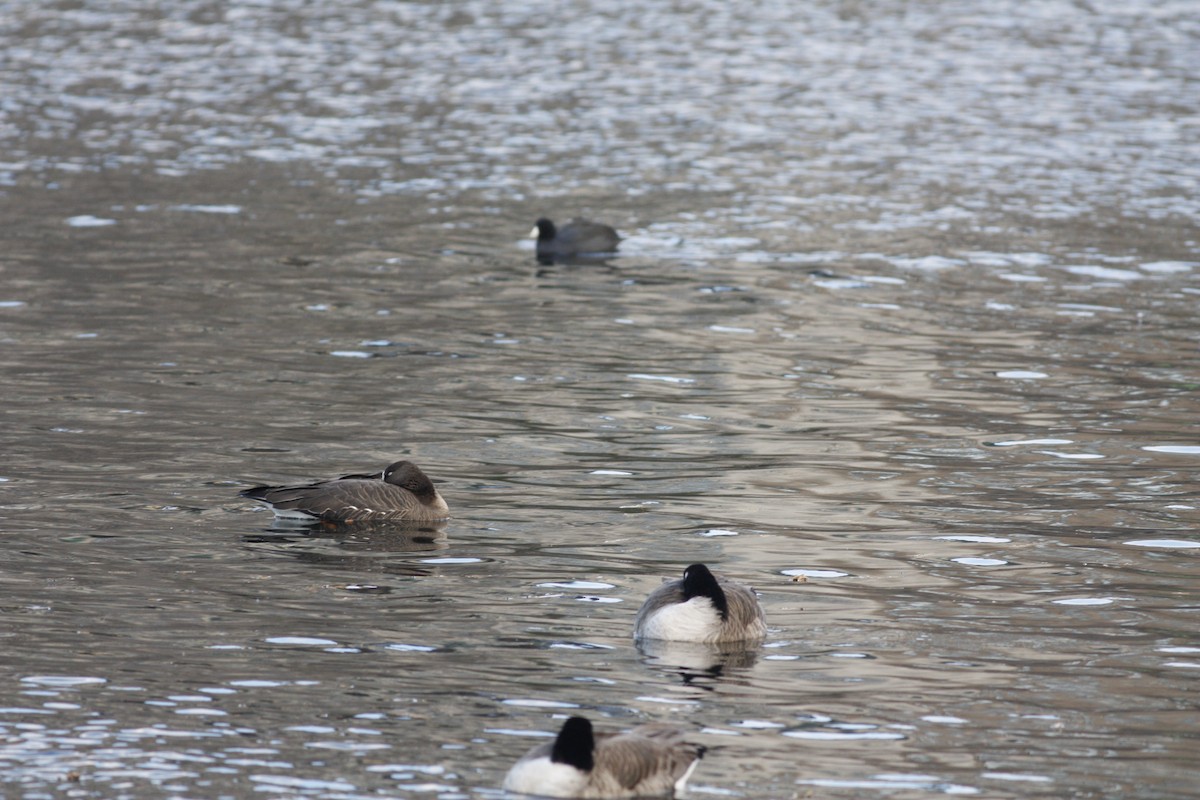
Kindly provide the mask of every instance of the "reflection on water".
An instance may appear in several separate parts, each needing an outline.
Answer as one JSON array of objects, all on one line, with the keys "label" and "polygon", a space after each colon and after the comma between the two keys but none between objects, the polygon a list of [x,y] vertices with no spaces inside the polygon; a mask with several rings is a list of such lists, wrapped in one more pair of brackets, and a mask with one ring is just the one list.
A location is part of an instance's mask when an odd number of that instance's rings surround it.
[{"label": "reflection on water", "polygon": [[[423,554],[416,562],[394,554],[420,553],[425,554],[449,547],[444,524],[426,526],[386,524],[338,525],[318,522],[304,524],[300,521],[291,522],[285,518],[274,518],[270,527],[260,533],[243,535],[242,542],[257,551],[290,556],[307,563],[356,571],[386,571],[393,574],[429,575],[437,563],[447,563],[446,559],[432,559]],[[450,559],[448,563],[468,563],[479,559]],[[363,586],[356,590],[376,590],[380,587]]]},{"label": "reflection on water", "polygon": [[739,676],[755,665],[758,659],[759,646],[747,648],[744,643],[706,644],[657,640],[639,640],[636,644],[637,649],[645,658],[646,666],[669,676],[674,675],[683,686],[711,691],[719,684],[739,681]]},{"label": "reflection on water", "polygon": [[[1195,621],[1196,306],[1200,285],[1194,90],[1200,35],[1190,3],[937,5],[524,4],[307,3],[25,4],[0,2],[6,96],[0,103],[0,188],[11,211],[0,254],[4,448],[0,495],[7,559],[0,576],[0,794],[110,798],[143,796],[494,797],[508,764],[577,711],[614,727],[661,719],[689,727],[711,750],[689,783],[692,794],[1184,798],[1195,794],[1197,718],[1188,700],[1200,663]],[[278,527],[236,492],[260,474],[320,475],[399,457],[429,465],[455,516],[438,528]],[[771,633],[750,652],[633,645],[632,616],[660,577],[702,560],[759,590]],[[538,264],[524,232],[539,215],[603,217],[622,231],[620,254],[599,263]]]}]

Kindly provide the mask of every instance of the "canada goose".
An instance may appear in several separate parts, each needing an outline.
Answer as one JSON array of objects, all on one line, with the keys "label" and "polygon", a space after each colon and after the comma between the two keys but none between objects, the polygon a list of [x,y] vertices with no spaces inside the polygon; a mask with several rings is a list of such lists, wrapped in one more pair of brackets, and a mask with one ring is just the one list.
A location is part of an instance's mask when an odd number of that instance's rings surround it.
[{"label": "canada goose", "polygon": [[758,640],[766,636],[764,613],[752,589],[725,578],[716,576],[703,564],[692,564],[685,569],[682,579],[670,581],[652,591],[637,613],[634,624],[634,638],[711,643]]},{"label": "canada goose", "polygon": [[449,508],[428,477],[414,463],[398,460],[380,473],[347,475],[337,479],[299,485],[277,486],[258,486],[239,492],[242,496],[262,502],[271,507],[277,517],[345,523],[366,522],[432,522],[444,519],[449,515]]},{"label": "canada goose", "polygon": [[675,791],[680,791],[706,748],[683,741],[684,731],[666,724],[645,724],[624,733],[594,734],[591,721],[575,715],[565,722],[553,743],[543,743],[531,749],[507,773],[502,788],[515,793],[565,798],[624,798],[648,796],[674,796]]},{"label": "canada goose", "polygon": [[607,225],[580,219],[573,220],[559,229],[548,218],[539,218],[529,236],[537,238],[536,251],[538,257],[542,259],[592,254],[605,254],[614,252],[618,247],[620,238],[615,230]]}]

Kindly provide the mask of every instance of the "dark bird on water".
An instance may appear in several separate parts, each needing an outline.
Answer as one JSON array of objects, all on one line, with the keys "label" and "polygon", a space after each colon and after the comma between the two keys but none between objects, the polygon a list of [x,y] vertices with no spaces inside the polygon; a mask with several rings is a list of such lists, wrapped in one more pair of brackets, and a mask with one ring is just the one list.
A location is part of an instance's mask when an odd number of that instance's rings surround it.
[{"label": "dark bird on water", "polygon": [[376,522],[433,522],[443,520],[449,516],[448,506],[431,481],[416,465],[408,461],[397,461],[381,472],[347,475],[336,479],[298,485],[258,486],[239,492],[243,496],[269,505],[277,517],[313,521],[318,520],[339,523]]},{"label": "dark bird on water", "polygon": [[560,228],[547,218],[539,218],[529,235],[537,237],[536,250],[539,258],[547,258],[610,254],[617,250],[621,238],[611,226],[580,219],[572,220]]}]

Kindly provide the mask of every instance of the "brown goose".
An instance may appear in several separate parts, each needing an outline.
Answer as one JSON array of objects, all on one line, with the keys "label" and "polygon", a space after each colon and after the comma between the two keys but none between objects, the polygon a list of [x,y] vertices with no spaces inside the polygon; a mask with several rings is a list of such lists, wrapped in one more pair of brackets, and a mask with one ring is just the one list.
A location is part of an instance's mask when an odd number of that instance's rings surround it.
[{"label": "brown goose", "polygon": [[624,733],[594,734],[590,720],[578,716],[567,719],[553,743],[544,743],[533,748],[509,770],[503,784],[504,790],[522,794],[564,798],[625,798],[650,796],[673,797],[675,792],[680,791],[706,748],[685,741],[683,731],[667,724],[646,724]]},{"label": "brown goose", "polygon": [[634,624],[634,638],[711,643],[760,640],[766,636],[765,616],[753,590],[723,577],[716,576],[703,564],[692,564],[686,568],[682,579],[666,582],[650,594],[637,613]]},{"label": "brown goose", "polygon": [[580,219],[575,219],[558,229],[550,219],[540,217],[530,235],[537,238],[536,250],[538,258],[568,257],[591,254],[595,255],[612,253],[617,250],[620,238],[615,230],[607,225]]},{"label": "brown goose", "polygon": [[242,496],[259,501],[271,507],[277,517],[345,523],[368,522],[432,522],[445,519],[449,514],[449,508],[429,478],[414,464],[408,461],[397,461],[380,473],[347,475],[337,479],[299,485],[277,486],[259,486],[241,491]]}]

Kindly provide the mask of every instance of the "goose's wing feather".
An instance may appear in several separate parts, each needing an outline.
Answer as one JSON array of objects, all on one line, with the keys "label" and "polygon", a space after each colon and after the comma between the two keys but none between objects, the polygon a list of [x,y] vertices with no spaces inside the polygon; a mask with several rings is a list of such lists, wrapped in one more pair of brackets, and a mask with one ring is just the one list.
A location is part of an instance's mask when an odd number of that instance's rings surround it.
[{"label": "goose's wing feather", "polygon": [[756,629],[761,628],[765,634],[765,615],[753,589],[744,585],[721,579],[720,584],[725,594],[729,613],[728,624],[739,629]]},{"label": "goose's wing feather", "polygon": [[378,471],[373,473],[358,473],[343,476],[337,480],[343,481],[352,480],[382,480],[382,473]]},{"label": "goose's wing feather", "polygon": [[554,742],[551,740],[536,745],[526,752],[518,761],[518,763],[534,760],[540,758],[550,758],[553,752]]},{"label": "goose's wing feather", "polygon": [[678,780],[686,775],[693,764],[703,753],[703,747],[685,742],[681,731],[667,724],[643,725],[627,733],[597,736],[596,753],[597,771],[605,774],[593,776],[600,781],[607,777],[624,790],[635,790],[647,794],[663,793],[673,788]]},{"label": "goose's wing feather", "polygon": [[349,520],[377,515],[391,514],[416,509],[420,504],[414,495],[406,489],[389,484],[377,479],[372,480],[350,479],[323,484],[318,491],[305,499],[309,506],[305,510],[319,515],[326,519]]},{"label": "goose's wing feather", "polygon": [[417,508],[420,504],[414,495],[406,489],[385,483],[376,477],[352,477],[301,486],[260,487],[242,492],[246,496],[268,503],[277,509],[301,511],[328,520],[348,520],[382,514],[391,514]]},{"label": "goose's wing feather", "polygon": [[683,581],[678,579],[665,582],[650,593],[640,608],[635,618],[634,629],[639,630],[644,620],[648,618],[664,608],[680,603],[684,601]]},{"label": "goose's wing feather", "polygon": [[261,501],[282,508],[292,508],[297,507],[297,503],[302,504],[304,499],[322,488],[323,483],[316,483],[312,484],[284,486],[273,486],[265,485],[253,487],[240,492],[241,496]]}]

